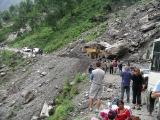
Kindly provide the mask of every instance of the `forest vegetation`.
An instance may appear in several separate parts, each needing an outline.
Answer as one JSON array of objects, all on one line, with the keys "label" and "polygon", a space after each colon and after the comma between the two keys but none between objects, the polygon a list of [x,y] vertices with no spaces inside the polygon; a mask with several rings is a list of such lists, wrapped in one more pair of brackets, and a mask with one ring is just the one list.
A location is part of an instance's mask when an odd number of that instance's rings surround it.
[{"label": "forest vegetation", "polygon": [[[34,0],[34,2],[31,0],[22,1],[19,5],[10,6],[9,9],[4,11],[0,13],[0,42],[6,41],[8,33],[17,32],[20,28],[24,28],[27,23],[32,29],[32,31],[24,34],[20,36],[14,41],[7,43],[11,46],[20,48],[25,46],[42,48],[46,52],[51,52],[58,49],[75,40],[80,37],[81,33],[102,23],[105,20],[94,20],[94,18],[99,18],[103,16],[107,16],[111,11],[118,10],[118,7],[125,4],[130,5],[139,0],[97,0],[60,0],[62,1],[56,0]],[[87,36],[86,41],[94,40],[100,34],[94,34],[90,36]]]}]

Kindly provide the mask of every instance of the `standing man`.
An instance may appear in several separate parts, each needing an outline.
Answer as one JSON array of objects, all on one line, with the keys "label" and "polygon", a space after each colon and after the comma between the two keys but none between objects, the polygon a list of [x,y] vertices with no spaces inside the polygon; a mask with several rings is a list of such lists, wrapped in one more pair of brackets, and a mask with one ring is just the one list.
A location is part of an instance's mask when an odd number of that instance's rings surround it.
[{"label": "standing man", "polygon": [[89,110],[92,111],[93,105],[93,101],[95,98],[96,102],[96,111],[98,111],[100,107],[101,103],[100,99],[101,97],[103,87],[102,84],[103,78],[104,80],[105,72],[99,67],[101,67],[101,63],[99,62],[97,62],[96,65],[96,69],[92,71],[93,78],[92,83],[90,88],[89,97]]},{"label": "standing man", "polygon": [[121,100],[123,101],[124,96],[124,92],[126,91],[127,99],[127,103],[131,102],[130,101],[130,86],[131,76],[133,75],[131,75],[129,67],[126,66],[124,69],[124,70],[121,74],[122,79],[121,86]]},{"label": "standing man", "polygon": [[123,65],[121,61],[119,59],[118,63],[118,67],[120,75],[122,73],[122,69]]},{"label": "standing man", "polygon": [[117,61],[115,57],[112,61],[113,68],[113,72],[116,74],[117,68]]},{"label": "standing man", "polygon": [[[160,96],[160,79],[155,86],[152,91],[151,96],[152,100],[151,98],[150,100],[151,109],[150,107],[151,111],[153,111],[154,107],[155,98],[159,98]],[[160,111],[158,111],[157,119],[159,120],[160,118]],[[151,114],[151,113],[150,112],[150,114]]]},{"label": "standing man", "polygon": [[111,60],[109,63],[109,66],[110,74],[113,74],[113,65]]},{"label": "standing man", "polygon": [[133,102],[132,100],[133,104],[133,108],[132,106],[133,110],[137,104],[137,110],[138,110],[142,109],[140,108],[141,102],[141,93],[143,89],[144,85],[143,86],[143,81],[144,81],[142,76],[140,72],[140,69],[136,68],[135,68],[133,72],[132,78],[131,78],[133,82],[132,86],[133,98]]},{"label": "standing man", "polygon": [[153,98],[155,98],[160,97],[160,80],[159,80],[153,89],[151,96]]}]

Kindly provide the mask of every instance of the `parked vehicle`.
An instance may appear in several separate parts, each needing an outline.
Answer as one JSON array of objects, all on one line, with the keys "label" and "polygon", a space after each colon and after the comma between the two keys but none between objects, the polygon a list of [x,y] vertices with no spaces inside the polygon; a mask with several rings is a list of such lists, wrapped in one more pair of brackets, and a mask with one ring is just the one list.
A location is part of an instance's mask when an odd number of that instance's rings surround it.
[{"label": "parked vehicle", "polygon": [[35,55],[38,54],[42,55],[43,54],[43,50],[39,48],[33,48],[33,51],[32,51]]},{"label": "parked vehicle", "polygon": [[31,52],[33,50],[27,47],[25,47],[21,49],[23,50],[21,51],[27,52]]},{"label": "parked vehicle", "polygon": [[146,90],[148,86],[148,78],[150,70],[148,69],[140,69],[140,71],[144,80],[146,86],[145,87]]},{"label": "parked vehicle", "polygon": [[160,79],[160,38],[155,40],[154,40],[153,44],[151,46],[149,57],[151,64],[150,62],[150,66],[149,71],[150,71],[148,75],[148,85],[146,99],[147,97],[147,109],[150,113],[151,115],[152,113],[152,112],[156,111],[158,112],[158,116],[160,116],[160,100],[158,97],[155,101],[152,97],[151,99],[151,93],[153,89],[156,84]]}]

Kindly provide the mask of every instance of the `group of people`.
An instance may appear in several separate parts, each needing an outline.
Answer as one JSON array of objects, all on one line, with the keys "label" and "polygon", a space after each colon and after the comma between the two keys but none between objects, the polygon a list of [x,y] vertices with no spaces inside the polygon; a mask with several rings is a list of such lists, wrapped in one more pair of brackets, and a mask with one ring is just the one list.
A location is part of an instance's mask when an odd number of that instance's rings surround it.
[{"label": "group of people", "polygon": [[[114,111],[116,111],[116,115],[114,119],[115,120],[129,120],[129,118],[131,118],[129,110],[128,111],[125,107],[124,109],[124,101],[123,103],[124,98],[124,94],[126,91],[127,97],[127,101],[129,104],[130,100],[130,84],[132,80],[132,97],[133,109],[137,108],[137,110],[140,110],[141,108],[141,92],[145,89],[145,85],[146,85],[139,68],[133,67],[132,68],[128,65],[127,64],[124,68],[123,72],[122,70],[122,66],[120,69],[120,75],[122,79],[121,82],[121,97],[117,102],[117,104],[118,108]],[[105,74],[105,72],[101,66],[101,62],[99,61],[97,62],[96,63],[96,67],[94,70],[92,67],[94,66],[90,66],[93,69],[89,69],[90,75],[89,77],[92,82],[91,83],[91,87],[89,93],[89,110],[92,111],[93,109],[93,102],[95,98],[96,100],[96,111],[100,111],[99,110],[101,103],[101,97],[103,86],[103,81]],[[115,59],[112,61],[113,69],[114,71],[114,67],[118,67],[116,65],[117,61]]]},{"label": "group of people", "polygon": [[[106,59],[102,60],[104,59],[100,60],[102,59],[98,60],[101,64],[102,71],[103,70],[106,72],[104,73],[109,72],[110,74],[114,74],[119,73],[119,75],[122,71],[123,65],[121,61],[116,59],[115,57],[113,60],[104,60]],[[93,69],[93,65],[90,65],[88,69],[88,71],[89,75],[90,75]]]},{"label": "group of people", "polygon": [[136,106],[138,110],[142,109],[140,108],[141,104],[141,92],[145,89],[146,83],[143,78],[139,68],[135,68],[137,67],[130,69],[129,65],[128,67],[127,65],[124,70],[121,74],[122,79],[121,86],[121,97],[122,101],[124,97],[124,93],[126,90],[127,97],[127,101],[129,104],[130,100],[130,83],[132,80],[132,94],[133,92],[132,96],[133,100],[132,98],[133,108],[132,106],[133,110]]},{"label": "group of people", "polygon": [[112,73],[116,74],[117,72],[118,69],[120,74],[122,72],[122,68],[123,66],[122,61],[121,63],[118,59],[117,61],[115,57],[112,61],[109,61],[109,66],[108,64],[110,74],[114,74]]}]

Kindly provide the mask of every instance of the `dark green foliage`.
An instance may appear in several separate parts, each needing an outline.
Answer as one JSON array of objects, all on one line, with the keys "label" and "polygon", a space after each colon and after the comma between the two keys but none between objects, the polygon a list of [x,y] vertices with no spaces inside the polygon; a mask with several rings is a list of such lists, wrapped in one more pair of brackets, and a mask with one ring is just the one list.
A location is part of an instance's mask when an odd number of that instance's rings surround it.
[{"label": "dark green foliage", "polygon": [[[13,27],[17,32],[20,28],[25,27],[26,23],[30,25],[32,28],[32,32],[29,34],[23,35],[23,37],[19,37],[16,41],[12,42],[12,45],[15,47],[29,46],[38,47],[42,48],[45,52],[51,52],[60,48],[71,42],[77,38],[80,34],[81,33],[107,20],[106,14],[110,13],[109,12],[114,10],[114,7],[118,6],[121,3],[131,3],[136,1],[138,0],[129,0],[131,1],[125,0],[34,0],[34,4],[31,0],[25,0],[27,1],[22,1],[19,6],[14,6],[16,7],[11,6],[9,11],[11,16],[15,15],[12,19],[13,23],[12,29]],[[96,36],[96,32],[94,35],[90,35],[88,39],[86,41],[94,40]]]},{"label": "dark green foliage", "polygon": [[121,3],[119,2],[126,3],[133,3],[141,0],[109,0],[112,2],[116,2]]},{"label": "dark green foliage", "polygon": [[9,8],[10,15],[13,16],[11,17],[17,16],[18,12],[18,10],[16,6],[11,5]]},{"label": "dark green foliage", "polygon": [[47,120],[64,120],[66,119],[69,112],[73,111],[74,107],[72,103],[71,105],[72,101],[72,98],[76,95],[78,94],[78,87],[77,87],[80,81],[81,82],[83,80],[85,80],[86,76],[79,73],[77,73],[74,80],[73,81],[74,84],[70,85],[72,84],[68,81],[70,80],[65,80],[65,83],[64,83],[62,92],[55,98],[56,107],[53,115],[49,117],[49,119]]},{"label": "dark green foliage", "polygon": [[22,57],[20,55],[13,52],[7,51],[1,51],[0,54],[0,63],[3,64],[7,65],[8,66],[13,68],[22,63],[23,61]]},{"label": "dark green foliage", "polygon": [[73,97],[78,94],[79,94],[78,90],[78,86],[77,85],[73,85],[71,88],[70,92],[70,96]]},{"label": "dark green foliage", "polygon": [[103,8],[104,11],[108,12],[112,11],[112,8],[110,3],[106,3],[106,4]]},{"label": "dark green foliage", "polygon": [[0,29],[2,29],[3,28],[2,23],[0,20]]},{"label": "dark green foliage", "polygon": [[4,29],[0,29],[0,42],[2,42],[6,40],[7,38],[7,37],[11,31],[11,29],[9,28],[2,28]]},{"label": "dark green foliage", "polygon": [[63,87],[63,95],[65,96],[69,95],[67,96],[70,96],[69,91],[70,93],[71,87],[71,86],[69,82],[69,80],[66,80]]},{"label": "dark green foliage", "polygon": [[2,20],[5,21],[9,21],[11,17],[11,16],[8,10],[4,10],[6,11],[2,12],[1,16],[2,14]]},{"label": "dark green foliage", "polygon": [[77,73],[75,77],[75,82],[78,83],[79,83],[86,79],[86,76],[81,74],[82,73]]},{"label": "dark green foliage", "polygon": [[63,103],[61,105],[57,106],[56,110],[55,111],[54,115],[49,117],[48,120],[65,120],[67,118],[68,112],[69,114],[72,110],[73,112],[73,106],[70,100],[66,100],[64,99]]}]

